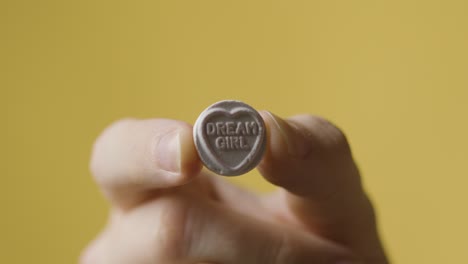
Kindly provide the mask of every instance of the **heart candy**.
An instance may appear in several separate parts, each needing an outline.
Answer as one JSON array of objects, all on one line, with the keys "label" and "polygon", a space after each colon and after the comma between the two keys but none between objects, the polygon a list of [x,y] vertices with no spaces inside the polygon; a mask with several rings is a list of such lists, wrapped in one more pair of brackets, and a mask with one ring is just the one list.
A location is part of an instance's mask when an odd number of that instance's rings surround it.
[{"label": "heart candy", "polygon": [[193,133],[195,145],[200,158],[207,168],[218,174],[226,176],[235,176],[243,174],[251,170],[257,166],[261,159],[265,150],[266,140],[266,131],[264,121],[257,111],[250,106],[240,101],[228,100],[215,103],[202,112],[195,123]]}]

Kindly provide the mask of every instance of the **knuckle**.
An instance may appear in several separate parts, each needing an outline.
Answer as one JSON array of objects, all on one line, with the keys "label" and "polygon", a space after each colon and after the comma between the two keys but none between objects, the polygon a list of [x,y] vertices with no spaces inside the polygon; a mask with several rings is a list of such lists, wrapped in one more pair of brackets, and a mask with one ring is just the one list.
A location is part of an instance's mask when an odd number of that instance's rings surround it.
[{"label": "knuckle", "polygon": [[330,245],[326,242],[322,244],[315,243],[310,239],[298,234],[293,235],[290,233],[283,232],[282,236],[274,249],[275,251],[270,259],[268,263],[280,264],[299,263],[332,263],[334,259],[339,259],[338,255],[343,255],[345,260],[348,253],[336,247]]},{"label": "knuckle", "polygon": [[190,212],[191,208],[190,203],[179,197],[165,197],[158,201],[158,210],[159,212],[156,220],[159,224],[151,236],[149,246],[158,255],[158,259],[177,259],[182,258],[187,255],[189,244],[187,229],[190,219]]},{"label": "knuckle", "polygon": [[269,261],[267,263],[281,264],[290,263],[297,263],[297,255],[298,257],[297,248],[293,244],[290,238],[289,234],[282,232],[278,238],[272,244],[272,248],[271,248],[269,257],[265,258]]}]

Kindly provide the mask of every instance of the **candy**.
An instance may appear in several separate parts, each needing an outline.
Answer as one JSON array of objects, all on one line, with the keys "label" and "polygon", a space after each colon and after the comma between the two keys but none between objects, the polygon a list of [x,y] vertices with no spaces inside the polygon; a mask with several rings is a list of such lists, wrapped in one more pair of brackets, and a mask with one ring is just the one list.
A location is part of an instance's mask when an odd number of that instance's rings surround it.
[{"label": "candy", "polygon": [[226,176],[235,176],[243,174],[255,168],[261,160],[265,150],[266,142],[266,132],[265,125],[262,118],[257,111],[250,106],[240,101],[226,100],[215,103],[202,112],[195,123],[193,132],[194,142],[200,158],[207,168],[218,174]]}]

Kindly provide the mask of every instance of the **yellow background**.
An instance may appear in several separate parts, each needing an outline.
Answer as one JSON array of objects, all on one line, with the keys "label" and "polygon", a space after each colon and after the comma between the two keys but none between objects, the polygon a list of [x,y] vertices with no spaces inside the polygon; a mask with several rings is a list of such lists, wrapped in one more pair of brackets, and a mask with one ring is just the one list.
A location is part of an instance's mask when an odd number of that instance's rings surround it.
[{"label": "yellow background", "polygon": [[[87,165],[92,142],[102,129],[112,121],[124,117],[165,117],[194,122],[199,112],[215,101],[223,99],[240,99],[259,109],[268,109],[282,116],[306,112],[320,114],[332,120],[346,131],[361,168],[365,184],[377,207],[382,235],[394,263],[468,263],[468,185],[467,152],[468,146],[468,1],[441,0],[437,1],[332,1],[211,1],[12,1],[0,1],[0,86],[1,120],[0,263],[75,263],[80,251],[105,223],[107,205],[92,182]],[[237,183],[262,191],[272,190],[256,173],[235,179]]]}]

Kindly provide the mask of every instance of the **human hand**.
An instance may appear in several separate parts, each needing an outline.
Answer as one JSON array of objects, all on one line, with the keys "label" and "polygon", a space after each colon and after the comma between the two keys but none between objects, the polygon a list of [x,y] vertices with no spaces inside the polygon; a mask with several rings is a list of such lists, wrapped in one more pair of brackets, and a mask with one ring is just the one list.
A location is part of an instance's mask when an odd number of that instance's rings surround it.
[{"label": "human hand", "polygon": [[203,263],[222,264],[308,264],[312,263],[335,264],[357,263],[380,264],[388,263],[377,232],[373,208],[361,185],[359,172],[353,159],[346,139],[341,131],[324,119],[314,116],[302,115],[283,120],[268,112],[261,112],[267,127],[268,142],[265,155],[258,168],[263,177],[280,188],[272,194],[259,196],[230,184],[222,178],[203,169],[192,140],[192,127],[184,122],[164,119],[140,120],[127,119],[117,122],[105,130],[95,143],[91,163],[91,169],[95,179],[104,194],[113,205],[107,226],[83,253],[81,260],[82,264],[199,264]]}]

